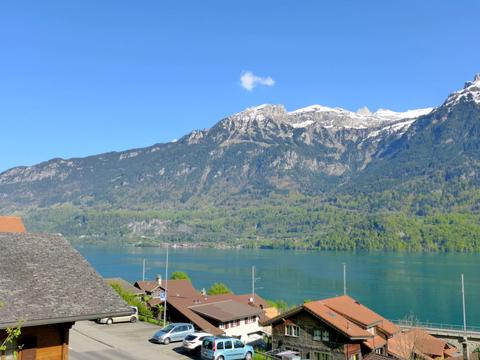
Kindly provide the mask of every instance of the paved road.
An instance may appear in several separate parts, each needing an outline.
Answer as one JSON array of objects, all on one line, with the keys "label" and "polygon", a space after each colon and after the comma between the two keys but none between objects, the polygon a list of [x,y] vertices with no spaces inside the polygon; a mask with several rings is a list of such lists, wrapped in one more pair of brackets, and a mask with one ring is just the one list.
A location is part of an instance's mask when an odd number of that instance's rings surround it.
[{"label": "paved road", "polygon": [[196,358],[193,356],[188,356],[182,352],[181,343],[173,343],[168,345],[154,344],[147,340],[160,328],[157,326],[141,322],[133,324],[125,323],[114,324],[109,326],[88,321],[76,322],[70,333],[70,360],[157,360],[161,359],[170,360],[190,360]]}]

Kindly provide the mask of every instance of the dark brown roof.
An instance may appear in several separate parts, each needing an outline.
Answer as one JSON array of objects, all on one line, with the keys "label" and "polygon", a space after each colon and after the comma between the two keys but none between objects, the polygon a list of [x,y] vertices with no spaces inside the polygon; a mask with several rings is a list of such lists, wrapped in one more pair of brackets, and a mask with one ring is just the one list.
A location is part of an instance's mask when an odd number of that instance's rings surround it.
[{"label": "dark brown roof", "polygon": [[159,285],[157,282],[153,281],[139,281],[135,282],[134,286],[141,290],[145,291],[150,292],[157,288]]},{"label": "dark brown roof", "polygon": [[192,285],[190,280],[184,279],[179,279],[177,280],[167,280],[169,281],[161,280],[160,283],[153,281],[139,281],[135,282],[134,286],[139,289],[144,291],[151,292],[157,289],[164,291],[166,286],[168,289],[168,296],[198,297],[200,295],[195,289]]},{"label": "dark brown roof", "polygon": [[4,305],[0,310],[0,329],[14,325],[19,321],[23,321],[23,326],[30,326],[77,321],[105,317],[127,315],[131,313],[131,309],[78,252],[70,246],[69,242],[60,235],[38,234],[5,234],[0,234],[0,302]]},{"label": "dark brown roof", "polygon": [[[171,292],[167,300],[167,308],[169,306],[173,307],[200,329],[213,334],[214,335],[220,335],[224,333],[224,330],[218,328],[211,323],[204,317],[192,310],[192,306],[217,303],[227,301],[234,301],[246,306],[259,314],[263,311],[259,307],[248,305],[248,301],[249,297],[246,295],[224,294],[203,296],[197,292],[195,296],[190,297],[186,296],[174,296]],[[258,297],[257,301],[261,302],[263,299]]]},{"label": "dark brown roof", "polygon": [[241,319],[252,316],[259,316],[263,312],[260,308],[251,306],[232,300],[226,300],[222,301],[213,303],[190,306],[190,309],[196,313],[221,322],[225,322],[234,320]]},{"label": "dark brown roof", "polygon": [[26,231],[25,227],[20,217],[8,216],[0,216],[0,233],[25,233]]},{"label": "dark brown roof", "polygon": [[192,299],[173,297],[168,300],[167,307],[174,307],[178,311],[190,321],[198,328],[214,335],[221,335],[225,332],[218,328],[202,317],[191,310],[189,307],[192,303]]}]

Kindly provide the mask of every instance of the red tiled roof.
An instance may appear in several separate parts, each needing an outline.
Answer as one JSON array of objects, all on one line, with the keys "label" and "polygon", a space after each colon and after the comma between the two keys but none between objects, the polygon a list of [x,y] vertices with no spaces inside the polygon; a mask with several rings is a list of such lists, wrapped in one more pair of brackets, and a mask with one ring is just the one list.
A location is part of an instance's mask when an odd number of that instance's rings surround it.
[{"label": "red tiled roof", "polygon": [[441,356],[453,356],[449,353],[456,353],[456,348],[450,348],[445,341],[434,337],[423,330],[419,329],[415,329],[406,332],[395,334],[392,338],[388,340],[388,352],[393,355],[401,359],[409,359],[411,355],[412,351],[424,358],[429,358]]},{"label": "red tiled roof", "polygon": [[363,343],[372,350],[383,347],[384,346],[387,344],[387,340],[378,335],[375,335],[373,338],[365,340]]},{"label": "red tiled roof", "polygon": [[26,233],[26,230],[21,218],[20,217],[8,216],[0,216],[0,233]]},{"label": "red tiled roof", "polygon": [[365,328],[376,325],[388,335],[393,335],[401,330],[394,324],[352,298],[346,295],[340,296],[323,300],[322,301],[325,305],[336,312],[341,314]]},{"label": "red tiled roof", "polygon": [[368,332],[357,325],[350,320],[325,305],[323,300],[319,300],[321,301],[316,301],[305,303],[303,307],[322,320],[350,338],[355,339],[364,339],[373,338],[373,335]]}]

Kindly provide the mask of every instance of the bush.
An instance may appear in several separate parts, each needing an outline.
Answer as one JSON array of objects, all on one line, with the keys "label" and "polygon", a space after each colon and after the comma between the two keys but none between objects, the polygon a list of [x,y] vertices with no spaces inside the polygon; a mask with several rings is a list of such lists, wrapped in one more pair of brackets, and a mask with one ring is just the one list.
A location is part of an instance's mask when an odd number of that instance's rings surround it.
[{"label": "bush", "polygon": [[221,283],[214,283],[210,288],[207,293],[209,294],[207,295],[211,295],[228,294],[233,292],[225,285],[226,284]]},{"label": "bush", "polygon": [[174,280],[191,280],[187,273],[180,271],[176,271],[171,274],[171,279]]}]

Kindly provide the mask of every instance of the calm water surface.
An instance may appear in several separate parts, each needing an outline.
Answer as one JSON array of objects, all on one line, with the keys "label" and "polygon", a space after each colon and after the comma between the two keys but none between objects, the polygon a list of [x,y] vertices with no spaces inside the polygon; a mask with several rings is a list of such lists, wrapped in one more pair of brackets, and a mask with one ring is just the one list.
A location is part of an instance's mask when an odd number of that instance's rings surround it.
[{"label": "calm water surface", "polygon": [[[343,276],[342,263],[347,263],[347,288],[350,295],[390,319],[401,319],[411,314],[420,320],[439,323],[462,324],[461,290],[460,275],[464,272],[468,325],[480,327],[480,254],[426,254],[392,253],[320,252],[281,250],[269,250],[169,249],[169,271],[184,271],[188,273],[197,289],[208,288],[213,282],[224,282],[236,293],[251,293],[251,266],[255,266],[259,279],[256,284],[259,294],[268,299],[283,299],[290,305],[301,303],[305,299],[318,299],[343,294]],[[165,248],[136,248],[130,247],[108,248],[76,246],[101,275],[108,277],[122,277],[128,281],[142,280],[142,259],[146,259],[146,278],[153,280],[158,273],[165,277]]]}]

